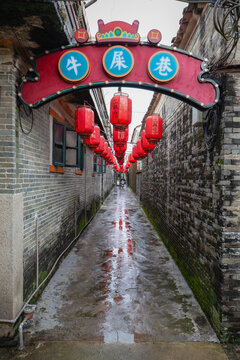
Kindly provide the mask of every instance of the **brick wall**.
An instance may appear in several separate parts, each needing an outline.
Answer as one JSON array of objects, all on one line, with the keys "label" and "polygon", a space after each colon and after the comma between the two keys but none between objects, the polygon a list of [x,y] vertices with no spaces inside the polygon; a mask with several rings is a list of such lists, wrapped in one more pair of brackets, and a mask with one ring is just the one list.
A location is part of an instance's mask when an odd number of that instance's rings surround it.
[{"label": "brick wall", "polygon": [[[92,152],[88,148],[85,160],[86,166],[82,175],[75,175],[75,168],[65,167],[64,174],[48,172],[51,161],[51,150],[49,105],[44,106],[37,110],[33,110],[33,126],[29,136],[23,133],[20,126],[19,109],[16,105],[16,93],[15,89],[16,73],[14,65],[15,61],[13,49],[0,48],[0,84],[1,88],[0,107],[1,118],[0,125],[0,194],[23,193],[23,243],[24,283],[24,298],[26,299],[36,286],[36,216],[38,217],[39,253],[39,271],[40,281],[44,278],[54,262],[59,255],[80,231],[84,224],[99,208],[101,200],[105,198],[113,186],[113,172],[108,166],[105,174],[92,176],[93,170]],[[21,123],[25,132],[31,128],[32,116],[24,113],[22,108],[21,113]],[[86,167],[86,213],[87,217],[85,220],[85,171]]]},{"label": "brick wall", "polygon": [[[49,106],[45,105],[38,110],[33,110],[34,120],[32,132],[28,135],[23,134],[19,127],[19,118],[17,119],[18,129],[16,139],[17,149],[16,149],[18,168],[18,179],[23,193],[24,211],[24,264],[25,296],[30,292],[35,285],[35,280],[34,282],[36,262],[35,256],[36,250],[35,236],[36,232],[36,221],[35,216],[38,215],[39,231],[40,277],[44,277],[60,253],[76,235],[85,223],[85,170],[87,167],[86,176],[86,207],[87,219],[94,215],[100,204],[102,194],[101,181],[103,176],[104,192],[104,198],[110,190],[112,186],[112,171],[107,167],[106,174],[101,175],[95,174],[93,177],[93,165],[92,152],[88,147],[85,159],[85,168],[82,175],[75,175],[75,168],[64,167],[64,174],[54,173],[49,173],[49,168],[51,153],[50,145],[49,116]],[[22,119],[22,125],[26,130],[30,128],[31,124],[31,116]]]},{"label": "brick wall", "polygon": [[[145,207],[157,226],[167,247],[188,281],[202,307],[209,317],[217,330],[220,330],[220,282],[221,275],[219,261],[221,248],[220,243],[220,227],[218,215],[218,208],[221,201],[221,192],[219,188],[220,174],[220,167],[216,165],[212,168],[209,161],[209,157],[204,145],[202,127],[192,124],[192,111],[191,107],[166,98],[165,104],[166,110],[164,121],[164,129],[163,138],[155,149],[154,159],[149,156],[149,165],[144,164],[141,198]],[[178,110],[171,117],[173,109],[178,106]],[[219,161],[216,154],[215,162]]]},{"label": "brick wall", "polygon": [[16,175],[15,134],[15,82],[16,70],[13,65],[13,49],[0,47],[0,193],[11,194],[17,191],[16,186]]},{"label": "brick wall", "polygon": [[[240,77],[238,73],[218,75],[222,83],[222,96],[221,125],[213,153],[209,154],[204,142],[203,124],[205,113],[202,121],[200,113],[179,101],[162,96],[155,110],[163,116],[164,122],[163,137],[154,152],[154,160],[149,156],[149,165],[144,161],[142,178],[141,197],[144,208],[160,233],[165,244],[187,280],[196,297],[217,333],[223,339],[240,339],[240,315],[239,311],[240,293],[240,273],[239,232],[240,228],[239,205],[240,175],[238,166],[240,160],[239,151],[240,139],[239,135],[240,127],[239,113]],[[188,50],[209,58],[220,55],[225,45],[219,35],[214,30],[212,20],[212,9],[208,8],[188,46]],[[239,48],[233,63],[239,63]]]},{"label": "brick wall", "polygon": [[240,223],[239,203],[240,195],[240,100],[240,73],[236,74],[228,74],[226,78],[226,85],[225,104],[222,121],[223,126],[222,159],[223,159],[222,168],[221,186],[223,199],[221,211],[222,223],[222,255],[220,260],[223,280],[222,287],[222,324],[224,332],[240,339],[240,314],[239,310],[240,298]]}]

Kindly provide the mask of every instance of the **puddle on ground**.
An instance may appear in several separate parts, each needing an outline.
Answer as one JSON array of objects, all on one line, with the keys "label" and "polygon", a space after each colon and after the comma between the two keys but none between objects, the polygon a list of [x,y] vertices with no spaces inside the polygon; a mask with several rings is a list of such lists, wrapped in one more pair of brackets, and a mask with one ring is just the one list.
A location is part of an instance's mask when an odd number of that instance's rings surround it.
[{"label": "puddle on ground", "polygon": [[216,337],[182,276],[153,228],[139,207],[135,196],[127,189],[120,191],[116,188],[107,199],[104,205],[92,221],[90,225],[84,232],[75,247],[63,261],[39,300],[35,316],[35,327],[30,331],[32,339],[41,340],[90,340],[94,339],[108,343],[118,342],[127,343],[146,341],[217,341]]}]

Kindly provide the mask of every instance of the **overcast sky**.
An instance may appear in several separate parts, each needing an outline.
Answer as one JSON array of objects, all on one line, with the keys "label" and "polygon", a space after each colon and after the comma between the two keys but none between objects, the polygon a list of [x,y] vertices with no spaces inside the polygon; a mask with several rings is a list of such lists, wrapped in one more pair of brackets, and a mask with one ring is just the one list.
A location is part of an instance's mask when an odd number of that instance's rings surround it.
[{"label": "overcast sky", "polygon": [[[96,0],[98,1],[86,9],[88,23],[89,23],[91,33],[91,37],[95,37],[95,35],[98,31],[97,19],[102,19],[106,23],[117,20],[127,22],[131,24],[135,20],[139,20],[140,23],[138,31],[143,39],[146,38],[148,31],[155,28],[162,32],[162,38],[161,43],[165,45],[171,45],[171,40],[177,33],[179,26],[179,21],[182,17],[183,8],[187,6],[187,3],[179,2],[175,0]],[[133,128],[140,124],[144,115],[146,112],[153,95],[153,92],[144,90],[128,88],[121,88],[124,92],[128,93],[133,103],[132,125],[130,125],[129,140],[131,139]],[[118,88],[105,88],[103,90],[108,111],[109,111],[110,101],[117,89]]]}]

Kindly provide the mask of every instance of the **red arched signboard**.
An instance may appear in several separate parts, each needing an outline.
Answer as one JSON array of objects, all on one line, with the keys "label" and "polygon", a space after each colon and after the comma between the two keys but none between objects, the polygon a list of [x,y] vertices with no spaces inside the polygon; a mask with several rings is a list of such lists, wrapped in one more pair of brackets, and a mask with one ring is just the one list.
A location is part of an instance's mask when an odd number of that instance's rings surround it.
[{"label": "red arched signboard", "polygon": [[86,42],[74,47],[70,46],[50,52],[33,60],[33,65],[20,86],[18,95],[22,102],[34,108],[42,105],[56,98],[81,89],[87,89],[114,86],[135,87],[162,93],[184,101],[201,110],[212,108],[219,100],[219,87],[212,79],[208,78],[207,60],[180,49],[159,45],[156,39],[155,32],[160,42],[161,36],[153,29],[148,42],[140,42],[140,37],[137,32],[138,22],[134,21],[132,25],[121,22],[114,22],[104,25],[103,21],[99,19],[99,31],[96,35],[96,42]]}]

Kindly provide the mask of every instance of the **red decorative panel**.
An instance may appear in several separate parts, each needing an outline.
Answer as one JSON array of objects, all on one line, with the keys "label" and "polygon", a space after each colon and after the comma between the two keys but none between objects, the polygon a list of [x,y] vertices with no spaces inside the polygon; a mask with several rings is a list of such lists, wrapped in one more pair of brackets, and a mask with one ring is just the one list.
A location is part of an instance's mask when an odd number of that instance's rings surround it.
[{"label": "red decorative panel", "polygon": [[[131,72],[126,77],[113,80],[103,69],[102,61],[104,54],[109,47],[107,46],[99,46],[88,43],[79,47],[71,48],[73,50],[80,50],[85,55],[88,60],[90,65],[90,69],[87,77],[80,81],[73,84],[67,82],[59,75],[58,68],[58,64],[59,60],[64,53],[69,51],[70,47],[64,50],[54,52],[36,59],[35,68],[33,71],[29,72],[30,76],[26,78],[20,87],[19,96],[22,101],[32,107],[36,107],[54,99],[76,90],[97,87],[118,86],[142,88],[166,94],[179,99],[192,105],[202,110],[212,107],[219,100],[219,92],[218,85],[212,80],[207,78],[207,73],[206,64],[203,59],[198,58],[181,50],[176,50],[163,46],[158,47],[146,45],[137,45],[130,48],[134,58],[134,66]],[[179,69],[177,74],[173,79],[166,83],[155,82],[148,74],[147,67],[149,59],[156,53],[167,48],[167,53],[172,53],[176,58],[179,65]],[[204,78],[201,76],[205,74]]]}]

